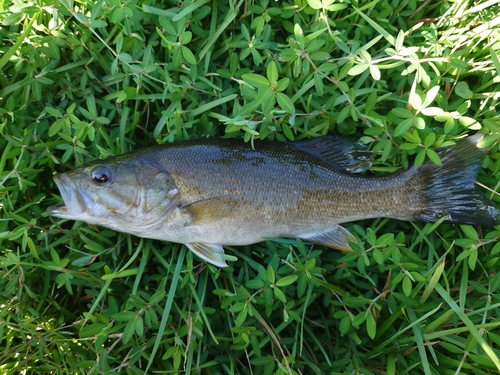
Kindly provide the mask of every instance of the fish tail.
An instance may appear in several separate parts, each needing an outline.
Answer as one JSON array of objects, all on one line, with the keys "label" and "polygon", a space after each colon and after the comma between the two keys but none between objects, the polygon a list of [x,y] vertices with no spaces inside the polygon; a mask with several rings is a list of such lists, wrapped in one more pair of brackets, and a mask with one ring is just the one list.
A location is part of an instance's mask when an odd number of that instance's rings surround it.
[{"label": "fish tail", "polygon": [[438,166],[430,160],[414,170],[414,175],[419,181],[424,192],[422,207],[415,212],[415,219],[428,222],[433,222],[443,217],[447,217],[446,222],[487,226],[493,226],[500,223],[500,212],[492,201],[476,188],[475,184],[476,178],[486,155],[487,149],[478,148],[477,143],[484,135],[477,134],[458,142],[455,146],[443,150],[438,153],[442,164]]}]

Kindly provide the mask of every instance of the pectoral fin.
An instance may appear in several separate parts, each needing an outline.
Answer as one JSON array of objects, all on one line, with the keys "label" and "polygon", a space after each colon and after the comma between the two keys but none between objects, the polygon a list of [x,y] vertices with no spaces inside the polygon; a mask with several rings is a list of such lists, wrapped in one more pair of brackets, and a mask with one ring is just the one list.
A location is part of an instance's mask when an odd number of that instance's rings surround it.
[{"label": "pectoral fin", "polygon": [[329,247],[344,251],[352,252],[353,251],[348,242],[356,243],[356,238],[347,230],[340,225],[336,225],[328,230],[310,235],[304,236],[300,236],[300,238],[308,241],[313,243]]},{"label": "pectoral fin", "polygon": [[224,259],[224,250],[220,244],[193,243],[186,243],[185,245],[194,253],[199,257],[208,262],[216,266],[221,267],[227,267],[228,265]]},{"label": "pectoral fin", "polygon": [[191,219],[188,225],[199,225],[213,222],[229,216],[233,212],[237,202],[236,200],[230,197],[216,197],[193,202],[184,205],[178,208],[188,213]]}]

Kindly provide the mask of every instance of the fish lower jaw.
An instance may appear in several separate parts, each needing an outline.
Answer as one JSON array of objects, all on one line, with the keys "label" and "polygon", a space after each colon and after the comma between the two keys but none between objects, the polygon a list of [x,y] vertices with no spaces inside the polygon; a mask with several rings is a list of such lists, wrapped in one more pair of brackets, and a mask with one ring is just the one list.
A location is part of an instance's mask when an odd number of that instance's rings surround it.
[{"label": "fish lower jaw", "polygon": [[83,210],[74,210],[76,209],[69,210],[68,207],[63,204],[55,205],[47,207],[47,212],[52,216],[62,219],[83,221],[87,222],[91,224],[96,224],[101,225],[100,222],[96,222],[95,218],[90,216],[88,213]]},{"label": "fish lower jaw", "polygon": [[49,215],[61,218],[69,218],[68,216],[69,214],[67,206],[66,206],[62,203],[60,204],[54,205],[47,207],[47,211]]}]

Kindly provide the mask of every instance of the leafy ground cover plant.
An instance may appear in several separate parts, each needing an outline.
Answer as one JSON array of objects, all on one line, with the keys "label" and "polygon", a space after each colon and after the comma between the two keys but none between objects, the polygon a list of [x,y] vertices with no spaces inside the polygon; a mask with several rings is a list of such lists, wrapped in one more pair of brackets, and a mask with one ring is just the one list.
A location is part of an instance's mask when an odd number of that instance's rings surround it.
[{"label": "leafy ground cover plant", "polygon": [[0,293],[0,370],[6,374],[204,373],[285,374],[487,374],[500,372],[500,257],[500,228],[483,228],[464,225],[408,223],[385,219],[362,221],[347,226],[360,240],[353,254],[326,250],[300,241],[279,239],[227,251],[239,259],[221,270],[198,261],[180,245],[142,239],[77,222],[66,222],[49,217],[44,209],[60,200],[51,175],[91,160],[149,145],[205,136],[292,141],[327,134],[355,135],[378,155],[371,173],[388,173],[428,159],[439,164],[438,148],[451,145],[461,136],[478,132],[487,134],[482,143],[491,149],[478,178],[480,187],[497,203],[500,177],[499,125],[500,21],[498,1],[335,1],[331,0],[249,1],[60,0],[0,1]]}]

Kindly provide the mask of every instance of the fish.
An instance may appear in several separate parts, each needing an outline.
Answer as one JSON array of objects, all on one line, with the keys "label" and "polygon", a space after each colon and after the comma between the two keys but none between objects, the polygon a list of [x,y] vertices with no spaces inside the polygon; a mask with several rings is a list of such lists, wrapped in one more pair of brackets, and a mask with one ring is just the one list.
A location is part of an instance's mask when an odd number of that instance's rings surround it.
[{"label": "fish", "polygon": [[366,146],[339,136],[325,136],[294,142],[255,141],[253,146],[238,139],[204,138],[151,146],[83,165],[72,171],[55,175],[54,180],[64,201],[47,209],[49,214],[58,218],[81,221],[141,237],[184,244],[201,259],[219,267],[226,267],[228,256],[224,254],[224,246],[240,246],[261,242],[268,238],[299,238],[308,242],[346,251],[352,251],[351,243],[356,243],[356,238],[340,224],[365,219],[385,217],[408,221],[434,222],[444,217],[446,222],[487,226],[499,225],[499,211],[493,202],[475,187],[475,182],[488,150],[476,145],[483,135],[477,134],[458,141],[454,146],[438,150],[441,166],[429,160],[419,166],[382,176],[361,174],[372,166],[373,154]]}]

